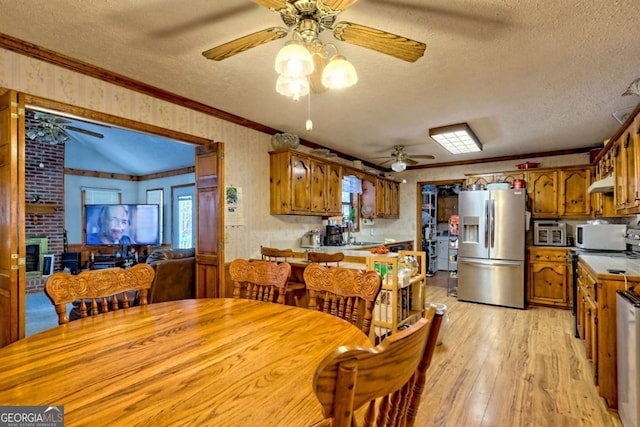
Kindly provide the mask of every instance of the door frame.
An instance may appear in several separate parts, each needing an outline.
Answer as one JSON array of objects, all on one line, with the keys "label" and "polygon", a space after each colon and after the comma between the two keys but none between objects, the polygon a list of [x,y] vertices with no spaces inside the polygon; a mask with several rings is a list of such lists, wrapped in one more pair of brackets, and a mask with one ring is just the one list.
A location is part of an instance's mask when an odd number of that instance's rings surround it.
[{"label": "door frame", "polygon": [[[138,131],[193,144],[197,146],[218,146],[222,147],[222,143],[205,138],[117,116],[40,97],[28,94],[17,92],[19,97],[23,97],[26,108],[33,108],[50,110],[55,113],[85,120],[91,120],[124,128],[134,131]],[[218,218],[213,222],[218,225],[218,231],[219,241],[217,245],[219,249],[218,258],[224,260],[223,244],[224,240],[224,216],[221,212]],[[26,331],[26,311],[20,309],[18,322],[19,328],[17,339],[24,338]],[[20,221],[24,222],[24,191],[19,202]],[[26,286],[20,286],[18,297],[25,307]],[[218,159],[219,167],[218,171],[221,175],[224,169],[223,148],[218,151],[222,154]],[[24,137],[24,110],[19,133]],[[217,277],[217,284],[224,283],[223,270]],[[20,247],[24,242],[12,242],[12,246]],[[25,181],[25,172],[24,167],[21,171],[21,180]],[[219,206],[223,206],[223,195],[220,195]]]}]

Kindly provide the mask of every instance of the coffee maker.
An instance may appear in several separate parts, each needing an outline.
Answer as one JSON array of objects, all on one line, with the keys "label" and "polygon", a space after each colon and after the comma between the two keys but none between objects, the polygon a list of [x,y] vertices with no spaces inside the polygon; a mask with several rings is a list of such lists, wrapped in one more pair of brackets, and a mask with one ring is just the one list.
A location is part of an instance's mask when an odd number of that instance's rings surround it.
[{"label": "coffee maker", "polygon": [[325,235],[324,240],[324,246],[340,246],[344,244],[342,227],[338,225],[326,225]]}]

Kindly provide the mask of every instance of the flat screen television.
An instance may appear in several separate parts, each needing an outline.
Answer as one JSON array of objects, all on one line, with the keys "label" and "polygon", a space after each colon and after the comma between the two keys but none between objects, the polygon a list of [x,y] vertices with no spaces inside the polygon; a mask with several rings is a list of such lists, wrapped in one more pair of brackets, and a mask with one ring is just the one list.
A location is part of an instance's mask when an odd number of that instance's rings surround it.
[{"label": "flat screen television", "polygon": [[160,224],[159,205],[155,204],[91,204],[85,206],[84,216],[86,222],[85,245],[155,245],[160,244]]}]

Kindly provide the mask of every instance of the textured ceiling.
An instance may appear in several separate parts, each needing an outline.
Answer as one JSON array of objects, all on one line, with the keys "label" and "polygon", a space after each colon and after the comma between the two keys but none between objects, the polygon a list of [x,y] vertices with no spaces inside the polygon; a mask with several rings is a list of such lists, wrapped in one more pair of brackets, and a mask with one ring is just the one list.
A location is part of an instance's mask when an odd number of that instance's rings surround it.
[{"label": "textured ceiling", "polygon": [[[248,0],[220,1],[130,0],[93,2],[24,0],[16,1],[0,0],[0,28],[1,32],[282,131],[295,133],[308,140],[364,160],[390,152],[393,144],[406,144],[411,154],[433,154],[437,159],[420,161],[427,164],[595,146],[613,134],[619,125],[611,113],[635,107],[640,97],[621,95],[640,74],[640,10],[637,0],[571,0],[555,1],[505,0],[361,0],[340,14],[338,21],[345,20],[398,34],[427,43],[426,55],[413,64],[380,53],[337,41],[327,31],[321,34],[322,41],[331,42],[354,64],[360,78],[356,86],[342,91],[328,91],[311,97],[312,133],[304,129],[307,112],[307,99],[296,102],[275,93],[274,57],[285,40],[278,40],[246,51],[220,62],[208,61],[200,54],[209,48],[270,26],[283,26],[279,15]],[[482,153],[454,157],[438,147],[428,136],[428,128],[467,121],[485,146]]]}]

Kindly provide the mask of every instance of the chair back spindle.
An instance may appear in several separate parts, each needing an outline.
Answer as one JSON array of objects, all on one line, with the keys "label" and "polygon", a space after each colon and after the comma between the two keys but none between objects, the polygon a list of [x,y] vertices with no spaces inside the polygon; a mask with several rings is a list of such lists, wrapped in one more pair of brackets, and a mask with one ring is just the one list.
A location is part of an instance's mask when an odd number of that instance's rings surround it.
[{"label": "chair back spindle", "polygon": [[243,259],[237,259],[231,262],[229,269],[231,278],[234,283],[233,297],[269,302],[285,303],[285,295],[287,291],[287,285],[291,270],[290,264],[283,262],[279,263],[275,262],[258,260],[250,261]]}]

